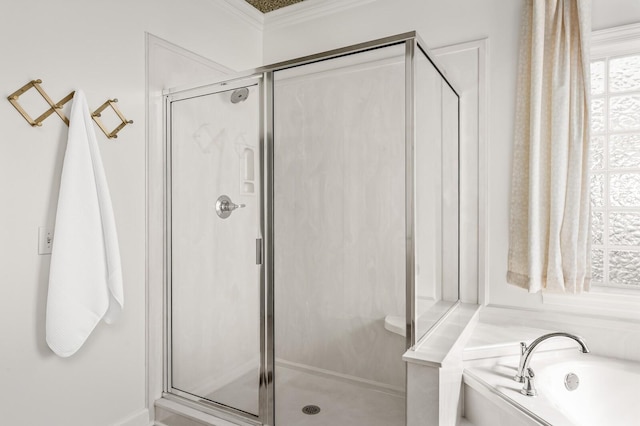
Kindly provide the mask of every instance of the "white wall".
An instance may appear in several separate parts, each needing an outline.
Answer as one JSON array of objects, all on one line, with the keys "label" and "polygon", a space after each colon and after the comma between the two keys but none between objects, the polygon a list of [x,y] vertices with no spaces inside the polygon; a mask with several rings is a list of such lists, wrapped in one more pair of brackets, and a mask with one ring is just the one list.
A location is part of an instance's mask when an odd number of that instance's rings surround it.
[{"label": "white wall", "polygon": [[0,423],[14,425],[93,426],[145,424],[145,30],[236,69],[250,68],[261,63],[261,35],[209,0],[169,1],[136,1],[116,0],[109,2],[62,0],[55,2],[6,0],[0,6],[4,23],[0,28],[2,66],[0,85],[4,97],[32,79],[42,78],[44,87],[56,102],[75,88],[82,88],[94,109],[109,97],[117,97],[122,111],[134,124],[125,128],[117,140],[108,140],[96,129],[112,197],[121,248],[125,289],[125,309],[119,321],[113,326],[99,325],[81,350],[69,359],[58,359],[46,346],[44,332],[49,256],[37,255],[37,227],[54,224],[56,202],[67,129],[55,115],[47,119],[41,128],[31,128],[7,101],[0,101],[0,120],[3,132],[0,145],[0,240],[0,270],[2,278],[0,296],[0,335],[3,339],[0,355]]},{"label": "white wall", "polygon": [[[525,1],[483,0],[476,1],[460,0],[443,1],[435,0],[378,0],[372,3],[344,11],[338,15],[323,16],[293,25],[266,28],[264,39],[264,61],[270,63],[416,29],[431,48],[488,37],[489,44],[488,139],[488,165],[488,227],[486,231],[488,242],[487,276],[489,283],[487,302],[491,304],[535,308],[542,308],[541,295],[531,295],[506,283],[506,268],[508,244],[508,206],[510,190],[512,136],[513,132],[518,43],[520,27],[520,13]],[[593,30],[640,21],[640,4],[634,0],[593,0]]]},{"label": "white wall", "polygon": [[640,3],[634,0],[592,0],[592,30],[598,30],[618,26],[636,23],[640,21]]}]

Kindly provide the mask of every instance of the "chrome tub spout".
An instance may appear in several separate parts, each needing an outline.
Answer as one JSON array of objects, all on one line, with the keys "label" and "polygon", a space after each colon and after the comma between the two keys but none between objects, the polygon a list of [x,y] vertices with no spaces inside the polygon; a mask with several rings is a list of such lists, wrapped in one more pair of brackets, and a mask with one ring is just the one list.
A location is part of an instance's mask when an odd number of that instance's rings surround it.
[{"label": "chrome tub spout", "polygon": [[556,337],[563,337],[575,340],[580,346],[582,353],[589,353],[590,351],[585,342],[581,337],[571,334],[563,332],[557,332],[544,335],[536,339],[529,345],[523,342],[520,343],[521,347],[521,355],[518,370],[514,380],[518,382],[525,382],[525,377],[529,368],[529,363],[533,353],[539,344],[548,339]]}]

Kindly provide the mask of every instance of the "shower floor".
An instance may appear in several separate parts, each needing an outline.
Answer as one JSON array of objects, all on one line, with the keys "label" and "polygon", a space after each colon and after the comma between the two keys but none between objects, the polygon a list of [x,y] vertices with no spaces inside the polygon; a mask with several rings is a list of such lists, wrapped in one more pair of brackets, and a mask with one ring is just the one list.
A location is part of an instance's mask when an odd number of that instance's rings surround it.
[{"label": "shower floor", "polygon": [[[276,387],[275,391],[276,405],[275,409],[276,425],[281,426],[401,426],[405,425],[405,397],[397,393],[380,390],[352,382],[282,366],[275,366]],[[254,411],[257,401],[257,386],[254,381],[258,374],[253,372],[207,396],[211,400],[221,402],[249,412]],[[309,404],[320,407],[320,412],[312,415],[304,414],[301,409]]]},{"label": "shower floor", "polygon": [[[300,371],[296,369],[276,366],[276,388],[275,392],[276,400],[276,426],[325,426],[329,425],[342,426],[405,426],[405,397],[394,393],[390,393],[338,379]],[[302,413],[302,408],[308,405],[317,405],[321,410],[318,414],[310,415]]]}]

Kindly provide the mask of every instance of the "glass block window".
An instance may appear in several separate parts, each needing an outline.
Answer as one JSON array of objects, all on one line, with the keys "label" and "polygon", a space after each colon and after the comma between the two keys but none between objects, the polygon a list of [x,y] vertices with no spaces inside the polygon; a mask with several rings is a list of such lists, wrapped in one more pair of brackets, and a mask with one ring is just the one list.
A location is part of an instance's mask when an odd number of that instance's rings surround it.
[{"label": "glass block window", "polygon": [[599,286],[633,288],[640,290],[640,51],[634,54],[596,59],[591,64],[592,119],[591,124],[591,181],[592,285]]}]

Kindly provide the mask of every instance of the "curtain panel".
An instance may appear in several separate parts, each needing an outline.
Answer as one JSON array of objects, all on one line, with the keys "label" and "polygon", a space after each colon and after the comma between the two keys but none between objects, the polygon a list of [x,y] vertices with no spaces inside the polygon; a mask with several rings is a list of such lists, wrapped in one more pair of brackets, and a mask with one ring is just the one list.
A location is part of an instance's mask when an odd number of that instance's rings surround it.
[{"label": "curtain panel", "polygon": [[590,239],[589,143],[590,137],[590,56],[589,41],[591,20],[590,0],[526,0],[523,11],[519,58],[510,213],[510,231],[507,281],[534,293],[542,290],[569,293],[578,293],[589,289],[591,272]]}]

